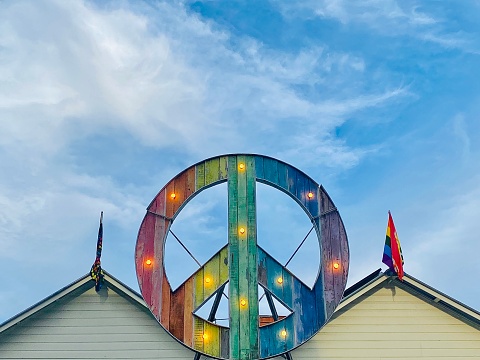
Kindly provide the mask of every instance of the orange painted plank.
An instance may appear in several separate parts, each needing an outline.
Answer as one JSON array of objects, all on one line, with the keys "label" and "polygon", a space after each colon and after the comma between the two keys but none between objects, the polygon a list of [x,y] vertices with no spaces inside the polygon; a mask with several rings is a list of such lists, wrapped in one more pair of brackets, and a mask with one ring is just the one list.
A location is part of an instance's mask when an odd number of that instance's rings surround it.
[{"label": "orange painted plank", "polygon": [[169,323],[169,327],[170,333],[178,339],[183,342],[184,332],[184,313],[185,291],[185,286],[181,285],[171,296],[170,316]]},{"label": "orange painted plank", "polygon": [[186,281],[184,285],[185,287],[185,292],[184,311],[183,309],[184,317],[184,333],[183,338],[184,343],[188,346],[193,347],[193,304],[194,288],[193,277],[192,277]]},{"label": "orange painted plank", "polygon": [[188,173],[184,172],[174,179],[174,188],[175,198],[173,202],[172,200],[173,208],[173,213],[175,214],[184,202],[186,199],[187,174]]},{"label": "orange painted plank", "polygon": [[195,191],[195,187],[196,171],[195,167],[193,166],[186,171],[186,190],[185,188],[186,194],[186,198],[188,199]]}]

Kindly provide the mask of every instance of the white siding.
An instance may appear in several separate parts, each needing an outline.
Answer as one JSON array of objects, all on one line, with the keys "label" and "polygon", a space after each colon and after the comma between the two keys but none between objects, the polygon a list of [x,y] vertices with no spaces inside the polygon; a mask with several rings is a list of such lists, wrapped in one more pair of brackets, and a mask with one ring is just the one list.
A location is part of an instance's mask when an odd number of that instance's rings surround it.
[{"label": "white siding", "polygon": [[393,290],[384,287],[373,293],[363,296],[355,301],[353,306],[347,306],[336,314],[335,318],[322,329],[317,335],[304,345],[292,352],[293,360],[310,359],[380,359],[428,359],[432,360],[445,359],[480,359],[480,331],[474,328],[415,296],[397,287]]},{"label": "white siding", "polygon": [[95,292],[90,282],[9,329],[0,335],[0,359],[7,359],[161,359],[193,359],[194,353],[177,342],[162,329],[147,309],[111,287],[102,289],[99,293]]}]

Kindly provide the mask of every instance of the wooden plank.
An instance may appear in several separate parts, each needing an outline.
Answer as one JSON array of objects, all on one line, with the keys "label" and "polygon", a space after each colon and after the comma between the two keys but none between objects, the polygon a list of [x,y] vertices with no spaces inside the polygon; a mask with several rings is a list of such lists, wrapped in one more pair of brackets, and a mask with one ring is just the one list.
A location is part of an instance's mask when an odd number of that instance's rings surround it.
[{"label": "wooden plank", "polygon": [[[153,241],[154,253],[153,259],[151,259],[152,263],[150,266],[144,265],[152,270],[152,276],[151,280],[152,284],[152,288],[151,299],[149,303],[149,306],[153,314],[157,315],[157,320],[161,312],[162,304],[162,298],[163,286],[164,268],[162,265],[164,246],[164,240],[166,237],[166,232],[170,222],[165,219],[155,215],[155,228]],[[165,203],[163,203],[163,209],[160,205],[157,210],[164,211],[165,207]],[[170,291],[170,287],[168,285],[168,291]]]},{"label": "wooden plank", "polygon": [[195,191],[196,171],[196,170],[195,166],[191,166],[186,172],[187,173],[186,178],[186,185],[185,192],[186,190],[185,199],[189,199]]},{"label": "wooden plank", "polygon": [[348,277],[349,263],[349,250],[347,236],[345,228],[342,220],[339,217],[340,225],[340,251],[341,255],[342,277],[342,282],[345,286],[347,282]]},{"label": "wooden plank", "polygon": [[288,191],[295,197],[296,197],[297,191],[296,187],[297,185],[297,170],[291,166],[287,164],[287,181]]},{"label": "wooden plank", "polygon": [[196,309],[203,303],[205,298],[204,293],[204,269],[203,267],[197,271],[194,276],[194,309]]},{"label": "wooden plank", "polygon": [[264,170],[263,166],[264,158],[263,156],[258,155],[256,156],[255,157],[255,162],[256,178],[260,180],[264,180],[265,178],[264,174]]},{"label": "wooden plank", "polygon": [[264,157],[263,161],[264,175],[264,179],[269,182],[277,186],[279,182],[278,177],[277,160],[271,158],[265,157]]},{"label": "wooden plank", "polygon": [[306,187],[307,183],[306,175],[302,173],[297,171],[296,184],[296,196],[300,203],[304,205],[305,209],[307,209],[307,195],[308,191]]},{"label": "wooden plank", "polygon": [[229,353],[229,329],[227,328],[221,328],[220,331],[220,338],[221,336],[220,345],[220,357],[225,358],[223,359],[228,359],[230,354]]},{"label": "wooden plank", "polygon": [[[238,235],[238,285],[239,303],[230,303],[230,312],[239,312],[239,328],[238,332],[239,342],[239,356],[235,359],[248,359],[248,351],[250,338],[249,329],[250,314],[248,308],[252,305],[248,296],[248,252],[247,203],[247,182],[246,169],[242,170],[238,170],[237,191],[238,200],[237,213],[238,228],[242,227],[247,231],[243,234]],[[246,162],[245,156],[239,155],[237,158],[238,167]],[[247,302],[245,306],[239,304],[243,301]]]},{"label": "wooden plank", "polygon": [[229,340],[230,358],[235,359],[239,359],[239,314],[238,307],[236,310],[232,309],[234,304],[239,305],[239,261],[238,238],[238,202],[237,185],[238,181],[237,160],[236,156],[229,156],[228,161],[229,174],[228,177],[228,216],[229,232],[228,236],[229,246],[229,303],[230,309],[229,314],[230,335]]},{"label": "wooden plank", "polygon": [[175,216],[179,209],[185,201],[187,197],[187,181],[188,173],[184,171],[178,176],[173,180],[174,186],[175,199],[172,201],[173,207],[173,213]]},{"label": "wooden plank", "polygon": [[204,266],[204,298],[207,299],[219,288],[220,284],[219,272],[220,260],[220,253],[218,253],[208,261]]},{"label": "wooden plank", "polygon": [[208,322],[204,322],[204,332],[208,336],[204,341],[204,352],[212,356],[216,357],[220,357],[220,327],[217,326]]},{"label": "wooden plank", "polygon": [[319,186],[315,182],[308,180],[307,184],[308,184],[306,188],[307,194],[309,193],[313,194],[313,195],[312,199],[307,197],[307,208],[309,212],[311,217],[315,217],[320,216],[320,205]]},{"label": "wooden plank", "polygon": [[204,325],[205,321],[202,319],[194,315],[194,335],[193,348],[198,351],[203,352],[204,352],[204,337],[203,339],[204,331]]},{"label": "wooden plank", "polygon": [[[335,308],[334,276],[333,273],[331,244],[330,240],[332,236],[331,231],[331,227],[329,214],[327,214],[322,216],[320,220],[322,237],[321,242],[321,250],[322,254],[321,261],[321,265],[324,281],[324,293],[326,316],[330,317]],[[321,189],[320,195],[321,197],[321,213],[324,213],[333,208],[333,206],[330,202],[330,199],[322,187]]]},{"label": "wooden plank", "polygon": [[185,287],[185,292],[184,311],[183,309],[184,317],[184,330],[183,339],[184,343],[188,346],[193,347],[193,321],[194,299],[194,277],[192,277],[186,281],[184,285]]},{"label": "wooden plank", "polygon": [[220,165],[219,163],[220,171],[220,179],[223,180],[227,179],[228,175],[228,158],[227,156],[223,156],[219,158]]},{"label": "wooden plank", "polygon": [[248,306],[249,316],[248,324],[249,326],[249,342],[248,346],[250,359],[257,359],[259,350],[258,337],[258,317],[259,313],[258,294],[257,269],[257,242],[256,219],[256,185],[255,164],[253,156],[247,156],[245,160],[246,164],[247,219],[247,246],[248,266],[247,273],[248,301],[251,304]]},{"label": "wooden plank", "polygon": [[[343,281],[342,257],[341,253],[340,234],[340,229],[341,221],[339,215],[337,211],[335,211],[325,216],[331,217],[330,218],[331,234],[331,238],[332,264],[331,264],[334,277],[334,287],[335,301],[337,305],[340,301],[346,284]],[[332,268],[336,262],[339,267],[338,269]]]},{"label": "wooden plank", "polygon": [[196,192],[205,186],[205,162],[203,162],[196,165]]},{"label": "wooden plank", "polygon": [[282,188],[283,189],[288,191],[288,179],[287,166],[286,164],[282,162],[278,162],[277,164],[278,180],[278,186]]},{"label": "wooden plank", "polygon": [[172,181],[166,185],[166,207],[165,216],[169,218],[172,218],[174,214],[175,206],[178,200],[176,198],[172,198],[172,194],[175,194],[175,185],[174,181]]},{"label": "wooden plank", "polygon": [[[170,223],[165,219],[156,215],[149,215],[155,217],[154,234],[152,240],[151,238],[153,249],[153,257],[149,258],[153,263],[149,266],[145,264],[144,266],[150,270],[152,274],[151,281],[152,284],[150,301],[147,301],[148,306],[156,318],[159,320],[160,318],[162,303],[162,296],[161,298],[163,284],[164,268],[161,263],[163,258],[164,241],[166,237],[166,231]],[[166,188],[157,195],[155,213],[163,216],[166,212]]]},{"label": "wooden plank", "polygon": [[185,291],[185,287],[183,283],[171,296],[171,302],[169,322],[169,332],[179,340],[183,342],[184,340],[184,315]]},{"label": "wooden plank", "polygon": [[228,260],[229,258],[229,251],[228,246],[226,246],[220,251],[219,258],[220,256],[219,267],[219,283],[220,285],[224,283],[228,280],[229,272]]},{"label": "wooden plank", "polygon": [[168,281],[165,274],[163,274],[162,279],[162,305],[160,317],[160,321],[163,326],[167,329],[169,329],[170,311],[171,289],[168,283]]},{"label": "wooden plank", "polygon": [[221,158],[218,157],[211,159],[205,161],[205,185],[207,186],[219,181],[220,179],[220,159]]},{"label": "wooden plank", "polygon": [[[140,229],[137,244],[137,255],[140,255],[137,259],[137,271],[139,282],[141,285],[142,296],[143,296],[147,304],[151,304],[152,288],[152,267],[145,264],[146,259],[154,259],[154,233],[156,217],[155,215],[148,213],[145,216]],[[159,314],[153,314],[158,317],[159,317]],[[140,249],[144,251],[140,252]]]}]

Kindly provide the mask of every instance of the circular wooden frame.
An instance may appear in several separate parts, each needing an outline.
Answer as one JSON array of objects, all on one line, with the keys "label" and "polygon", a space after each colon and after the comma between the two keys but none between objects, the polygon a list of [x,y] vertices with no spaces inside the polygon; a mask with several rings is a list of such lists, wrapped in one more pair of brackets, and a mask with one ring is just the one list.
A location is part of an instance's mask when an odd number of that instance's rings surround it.
[{"label": "circular wooden frame", "polygon": [[[137,276],[142,295],[148,306],[161,325],[176,339],[196,352],[215,358],[248,359],[269,358],[290,351],[314,336],[328,320],[340,301],[346,285],[349,261],[348,241],[343,223],[335,206],[323,187],[319,185],[304,173],[290,165],[270,157],[246,154],[234,154],[215,157],[197,163],[174,177],[157,195],[148,207],[138,234],[135,257]],[[169,228],[180,211],[195,195],[209,187],[228,181],[229,203],[229,244],[222,249],[173,292],[167,279],[164,266],[164,250]],[[291,197],[302,207],[314,226],[320,246],[320,265],[316,280],[311,290],[284,267],[256,244],[255,182],[261,182],[279,189]],[[220,326],[196,316],[194,312],[219,291],[229,280],[230,329]],[[293,312],[289,316],[262,327],[258,327],[258,284]]]}]

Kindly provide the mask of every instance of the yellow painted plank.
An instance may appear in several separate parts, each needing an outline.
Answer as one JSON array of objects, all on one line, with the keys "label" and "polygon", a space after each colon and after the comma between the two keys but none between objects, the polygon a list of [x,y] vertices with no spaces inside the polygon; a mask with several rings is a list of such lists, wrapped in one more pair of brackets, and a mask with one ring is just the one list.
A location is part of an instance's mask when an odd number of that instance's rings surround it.
[{"label": "yellow painted plank", "polygon": [[208,354],[214,356],[220,356],[220,329],[218,326],[205,322],[204,327],[204,331],[207,336],[204,340],[204,351]]},{"label": "yellow painted plank", "polygon": [[195,190],[197,191],[203,187],[205,186],[205,163],[203,162],[197,165],[196,166],[196,175]]},{"label": "yellow painted plank", "polygon": [[219,181],[220,177],[220,159],[221,158],[218,157],[205,161],[205,185],[209,185]]}]

